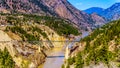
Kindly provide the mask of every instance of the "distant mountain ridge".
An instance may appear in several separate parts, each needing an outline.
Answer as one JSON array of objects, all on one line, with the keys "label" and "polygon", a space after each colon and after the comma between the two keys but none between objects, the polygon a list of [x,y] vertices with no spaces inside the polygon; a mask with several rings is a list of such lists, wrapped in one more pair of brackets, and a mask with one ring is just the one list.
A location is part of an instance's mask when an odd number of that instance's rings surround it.
[{"label": "distant mountain ridge", "polygon": [[96,26],[94,24],[97,22],[91,17],[92,16],[84,12],[77,9],[66,0],[0,0],[0,10],[1,8],[0,12],[9,13],[13,13],[17,12],[22,13],[42,15],[46,16],[46,15],[58,17],[65,19],[71,22],[74,22],[71,24],[73,24],[78,28],[81,30],[91,29],[91,28]]},{"label": "distant mountain ridge", "polygon": [[99,8],[91,8],[84,10],[85,12],[90,14],[94,13],[94,12],[103,17],[109,21],[116,20],[120,19],[120,2],[118,3],[116,3],[112,5],[112,6],[108,8],[103,10],[103,11],[100,10],[98,11]]},{"label": "distant mountain ridge", "polygon": [[[110,7],[104,10],[100,15],[104,17],[109,20],[116,20],[120,18],[120,3],[116,3],[114,4]],[[117,19],[116,17],[117,15]]]},{"label": "distant mountain ridge", "polygon": [[104,9],[99,7],[94,7],[84,10],[83,11],[89,14],[95,13],[100,14],[103,10],[104,12]]}]

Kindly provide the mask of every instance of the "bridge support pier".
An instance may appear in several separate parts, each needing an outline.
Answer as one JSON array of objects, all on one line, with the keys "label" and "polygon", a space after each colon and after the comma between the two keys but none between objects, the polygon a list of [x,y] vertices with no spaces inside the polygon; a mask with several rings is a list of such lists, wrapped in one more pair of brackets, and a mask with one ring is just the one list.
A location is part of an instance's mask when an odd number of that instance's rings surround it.
[{"label": "bridge support pier", "polygon": [[70,51],[68,46],[67,45],[65,52],[65,59],[68,59],[69,57],[69,55]]}]

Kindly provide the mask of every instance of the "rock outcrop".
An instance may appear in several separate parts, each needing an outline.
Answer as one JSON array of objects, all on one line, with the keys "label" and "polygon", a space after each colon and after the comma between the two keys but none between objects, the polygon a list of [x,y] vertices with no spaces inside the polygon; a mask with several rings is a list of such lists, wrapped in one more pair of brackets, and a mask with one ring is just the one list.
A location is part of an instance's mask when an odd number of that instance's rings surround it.
[{"label": "rock outcrop", "polygon": [[98,27],[104,25],[106,23],[107,23],[105,19],[97,14],[96,13],[92,13],[94,14],[91,14],[91,16],[94,22],[95,22],[95,26],[97,27],[98,25]]},{"label": "rock outcrop", "polygon": [[0,49],[3,50],[5,49],[3,48],[7,48],[15,63],[16,67],[25,68],[27,66],[28,67],[32,65],[33,63],[34,67],[36,67],[45,61],[45,55],[41,52],[39,52],[38,48],[40,47],[36,46],[31,46],[30,44],[24,43],[20,43],[16,41],[16,43],[10,36],[9,38],[8,34],[3,31],[0,30]]}]

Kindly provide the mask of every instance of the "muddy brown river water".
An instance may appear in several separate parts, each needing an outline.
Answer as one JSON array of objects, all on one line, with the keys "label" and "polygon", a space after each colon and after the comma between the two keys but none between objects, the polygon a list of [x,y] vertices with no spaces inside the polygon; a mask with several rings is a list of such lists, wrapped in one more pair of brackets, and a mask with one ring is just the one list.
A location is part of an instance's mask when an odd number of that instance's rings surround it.
[{"label": "muddy brown river water", "polygon": [[[49,51],[48,56],[45,62],[42,67],[43,68],[61,68],[61,67],[64,62],[64,55],[65,51],[64,47],[61,47],[57,48],[53,48],[53,49]],[[89,32],[83,32],[81,37],[75,37],[77,38],[73,41],[80,41],[80,39],[85,37],[89,35]],[[74,43],[72,42],[67,45],[70,46],[70,47],[74,45]]]}]

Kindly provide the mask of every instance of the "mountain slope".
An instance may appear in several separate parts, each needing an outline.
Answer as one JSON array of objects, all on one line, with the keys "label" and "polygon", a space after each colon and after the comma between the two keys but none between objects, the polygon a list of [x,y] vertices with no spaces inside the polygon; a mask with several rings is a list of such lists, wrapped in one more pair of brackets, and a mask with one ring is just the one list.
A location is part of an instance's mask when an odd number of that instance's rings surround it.
[{"label": "mountain slope", "polygon": [[107,19],[110,20],[115,20],[120,18],[118,17],[119,18],[115,18],[117,14],[118,16],[120,13],[120,3],[116,3],[114,4],[110,7],[104,10],[100,15],[101,15]]},{"label": "mountain slope", "polygon": [[84,38],[78,43],[76,43],[76,45],[71,49],[75,49],[76,50],[71,50],[70,57],[68,60],[68,66],[74,66],[76,68],[87,68],[85,67],[90,68],[88,67],[97,68],[95,67],[102,68],[109,68],[107,67],[114,68],[119,68],[120,66],[120,26],[119,28],[120,24],[120,20],[116,21],[112,21],[112,22],[108,24],[103,26],[103,27],[97,29],[88,36]]},{"label": "mountain slope", "polygon": [[17,12],[22,13],[33,14],[37,14],[46,16],[46,15],[58,17],[65,19],[71,22],[73,23],[71,24],[73,24],[80,29],[84,30],[87,29],[91,29],[89,28],[94,27],[94,23],[95,23],[89,14],[87,14],[77,9],[66,0],[15,0],[17,1],[13,0],[1,0],[0,3],[0,7],[1,5],[0,9],[1,9],[0,11],[6,13],[16,13],[14,12],[19,13]]},{"label": "mountain slope", "polygon": [[91,17],[95,23],[93,24],[97,27],[98,27],[102,26],[107,23],[105,19],[97,14],[96,13],[92,13],[91,16]]},{"label": "mountain slope", "polygon": [[42,15],[53,15],[54,17],[55,13],[56,12],[54,12],[46,6],[44,4],[42,1],[34,0],[1,0],[0,3],[1,7],[0,8],[1,10],[0,11],[3,12],[6,10],[6,12],[10,12],[13,13],[17,12],[28,13],[38,13]]},{"label": "mountain slope", "polygon": [[89,14],[95,13],[99,14],[103,11],[105,10],[102,8],[97,7],[94,7],[84,10],[83,11]]}]

